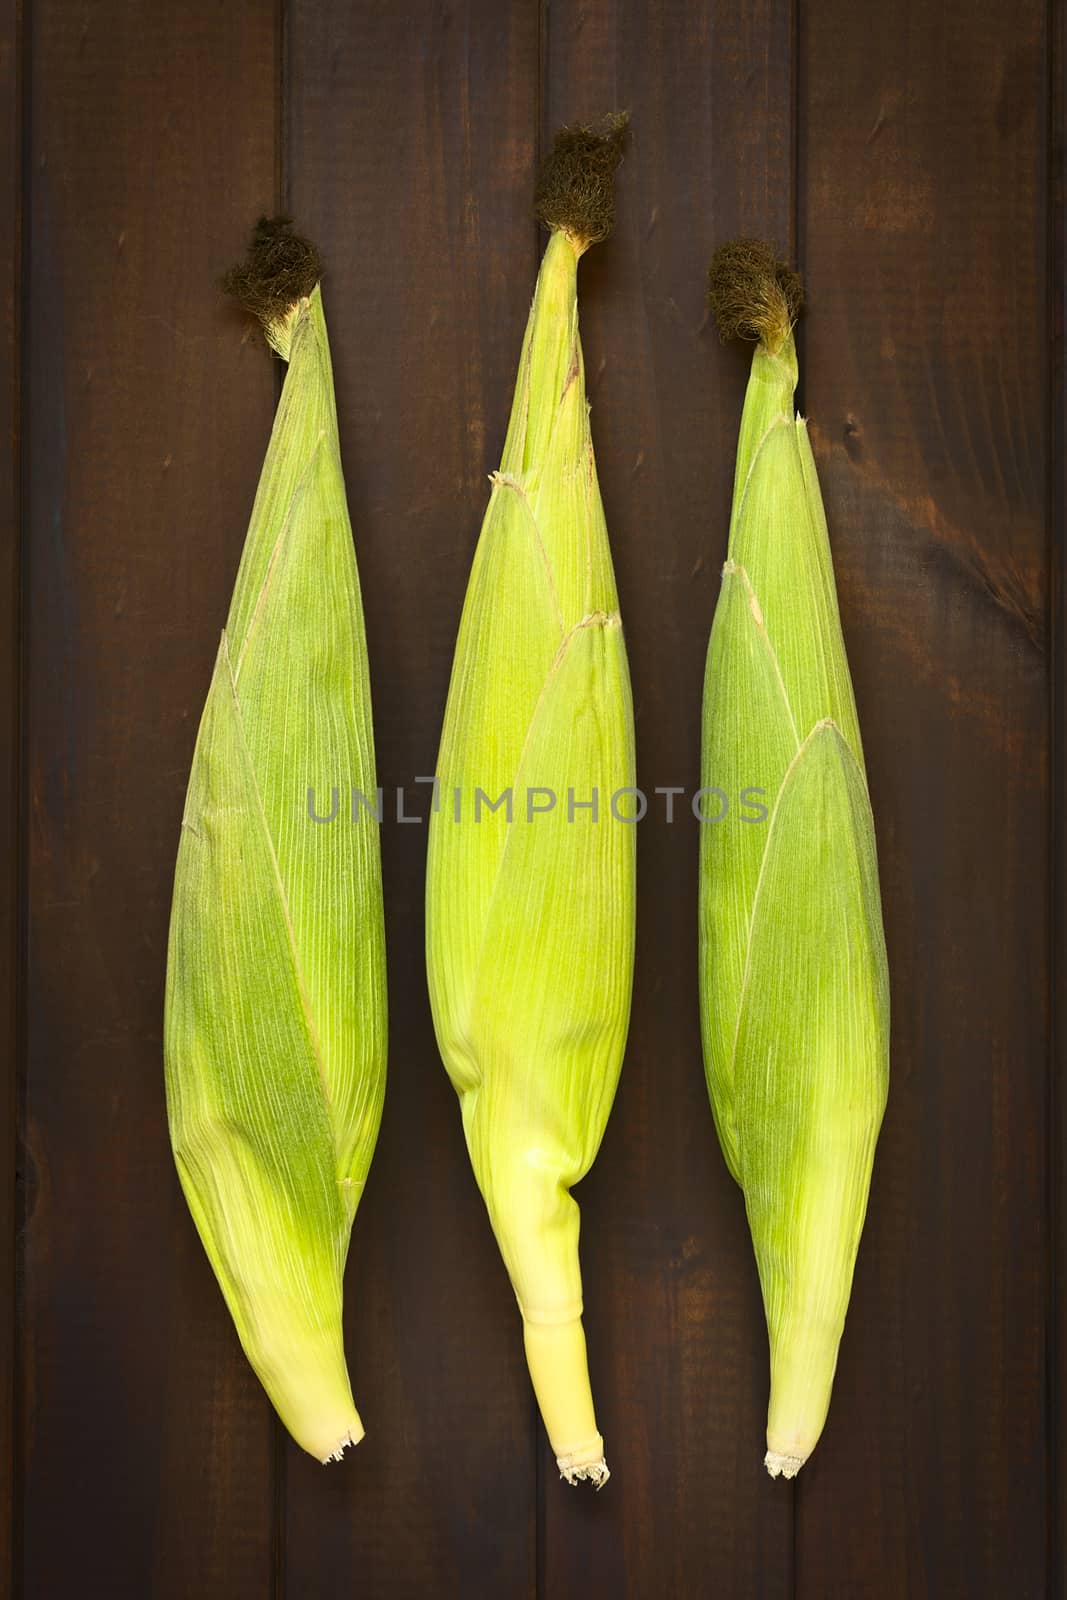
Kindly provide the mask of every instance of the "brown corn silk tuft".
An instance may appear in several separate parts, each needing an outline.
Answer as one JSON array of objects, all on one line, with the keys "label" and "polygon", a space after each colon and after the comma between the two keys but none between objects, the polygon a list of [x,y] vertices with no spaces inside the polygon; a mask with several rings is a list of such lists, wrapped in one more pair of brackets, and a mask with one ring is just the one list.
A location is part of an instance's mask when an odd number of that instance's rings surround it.
[{"label": "brown corn silk tuft", "polygon": [[322,263],[317,247],[294,230],[290,217],[279,216],[272,218],[263,217],[257,222],[246,258],[229,269],[222,279],[222,288],[268,329],[284,318],[300,300],[309,297],[322,275]]},{"label": "brown corn silk tuft", "polygon": [[709,270],[708,303],[716,318],[721,338],[726,341],[736,338],[762,341],[776,352],[799,316],[803,303],[803,287],[801,277],[783,261],[772,247],[759,240],[741,238],[723,245],[715,254]]},{"label": "brown corn silk tuft", "polygon": [[615,174],[624,153],[628,135],[628,113],[613,113],[595,125],[571,125],[560,129],[540,171],[534,198],[535,215],[548,229],[561,231],[583,248],[606,239],[612,231],[616,213]]}]

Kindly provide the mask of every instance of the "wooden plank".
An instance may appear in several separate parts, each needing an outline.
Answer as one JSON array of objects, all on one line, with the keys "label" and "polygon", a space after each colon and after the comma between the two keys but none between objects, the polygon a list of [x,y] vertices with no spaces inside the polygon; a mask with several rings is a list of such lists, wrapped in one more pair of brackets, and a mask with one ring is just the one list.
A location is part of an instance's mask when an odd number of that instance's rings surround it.
[{"label": "wooden plank", "polygon": [[161,1049],[162,992],[173,863],[192,746],[273,412],[274,370],[260,343],[221,301],[216,283],[258,211],[275,201],[278,28],[275,9],[256,0],[193,0],[177,8],[104,0],[91,7],[39,0],[32,21],[28,498],[27,727],[29,787],[27,1074],[28,1215],[25,1240],[23,1593],[255,1597],[271,1593],[271,1425],[268,1405],[244,1359],[178,1188],[166,1134]]},{"label": "wooden plank", "polygon": [[[367,615],[379,774],[390,807],[403,784],[409,812],[426,811],[428,798],[411,781],[433,770],[461,605],[492,469],[499,462],[536,260],[530,201],[537,122],[538,38],[536,5],[501,7],[488,0],[408,0],[386,7],[295,0],[288,17],[286,177],[290,208],[323,250],[345,469]],[[347,1279],[349,1355],[367,1440],[327,1474],[289,1452],[286,1547],[289,1594],[331,1594],[341,1573],[369,1594],[515,1596],[534,1593],[534,1425],[517,1312],[467,1160],[457,1104],[437,1055],[426,996],[422,927],[426,827],[398,823],[390,809],[383,833],[392,1044],[384,1121],[366,1198],[356,1220]]]},{"label": "wooden plank", "polygon": [[[546,146],[557,125],[624,106],[632,112],[632,150],[620,172],[617,230],[580,267],[580,306],[597,455],[635,687],[639,783],[646,787],[699,784],[700,703],[704,657],[726,546],[735,451],[748,354],[721,348],[704,304],[707,266],[713,247],[739,232],[767,233],[789,246],[792,214],[791,8],[780,0],[705,5],[593,1],[548,12],[542,133]],[[767,1338],[743,1203],[718,1149],[703,1076],[696,989],[698,827],[683,797],[673,826],[666,823],[665,800],[655,796],[638,838],[638,943],[632,1030],[618,1098],[597,1165],[580,1189],[586,1321],[599,1419],[614,1477],[599,1496],[564,1489],[544,1443],[544,1594],[783,1594],[791,1585],[792,1489],[769,1481],[762,1468],[767,1392]]]},{"label": "wooden plank", "polygon": [[1046,1591],[1045,1315],[1048,1289],[1045,1169],[1048,1000],[1048,792],[1045,338],[1045,78],[1041,5],[903,1],[885,10],[812,0],[800,12],[801,240],[809,306],[800,359],[826,502],[878,827],[894,1009],[891,1091],[828,1427],[797,1491],[797,1595],[1043,1595]]},{"label": "wooden plank", "polygon": [[20,1051],[18,977],[21,961],[21,856],[19,833],[22,774],[20,761],[21,597],[21,375],[22,295],[21,255],[22,147],[22,17],[17,0],[8,0],[0,9],[0,105],[2,113],[4,161],[0,173],[0,351],[4,379],[0,395],[0,437],[5,441],[0,470],[0,635],[5,643],[0,661],[0,748],[7,752],[0,791],[0,1049],[0,1308],[0,1600],[12,1595],[15,1542],[14,1508],[16,1475],[15,1447],[17,1151]]},{"label": "wooden plank", "polygon": [[1052,1487],[1049,1504],[1050,1593],[1062,1600],[1067,1594],[1067,597],[1067,385],[1065,381],[1067,302],[1064,165],[1067,142],[1067,7],[1059,0],[1049,10],[1049,272],[1049,418],[1050,440],[1048,519],[1051,571],[1050,617],[1052,626],[1051,695],[1052,727],[1052,802],[1051,809],[1053,946],[1050,1124],[1050,1184],[1053,1224],[1051,1238],[1051,1347],[1049,1356]]}]

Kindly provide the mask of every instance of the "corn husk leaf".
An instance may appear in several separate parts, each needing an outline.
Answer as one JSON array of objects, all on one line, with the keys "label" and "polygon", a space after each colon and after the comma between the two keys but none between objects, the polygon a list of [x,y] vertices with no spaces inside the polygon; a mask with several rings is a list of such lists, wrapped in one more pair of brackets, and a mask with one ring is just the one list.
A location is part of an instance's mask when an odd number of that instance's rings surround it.
[{"label": "corn husk leaf", "polygon": [[[611,796],[635,783],[632,708],[623,636],[590,435],[576,301],[578,242],[560,225],[546,249],[525,337],[510,427],[475,557],[459,634],[438,764],[440,802],[430,827],[427,896],[427,963],[434,1019],[443,1059],[459,1097],[470,1157],[523,1317],[527,1357],[545,1423],[564,1477],[604,1482],[603,1441],[596,1426],[586,1362],[578,1249],[579,1211],[569,1191],[589,1169],[600,1144],[617,1083],[628,1023],[634,940],[634,828],[610,815]],[[554,809],[530,814],[527,797],[537,789],[556,795]],[[512,808],[474,811],[476,789],[495,801],[510,791]],[[596,793],[599,812],[570,806]]]},{"label": "corn husk leaf", "polygon": [[171,1138],[183,1190],[249,1359],[294,1439],[322,1460],[362,1436],[345,1365],[342,1329],[342,1278],[351,1228],[376,1141],[383,1099],[386,1038],[383,929],[378,837],[369,815],[322,824],[309,814],[308,787],[322,800],[335,787],[373,793],[375,784],[368,673],[359,588],[340,463],[330,361],[320,291],[315,286],[270,333],[289,366],[194,755],[175,876],[166,1000],[165,1059]]},{"label": "corn husk leaf", "polygon": [[888,983],[873,825],[855,706],[840,625],[826,523],[805,424],[792,411],[797,368],[787,300],[774,294],[773,275],[750,299],[759,346],[754,354],[739,441],[729,552],[708,650],[703,717],[702,781],[732,796],[760,790],[767,820],[754,822],[737,806],[720,822],[702,827],[700,892],[701,1002],[705,1064],[716,1125],[729,1169],[744,1191],[770,1333],[771,1373],[767,1465],[772,1474],[794,1475],[815,1446],[826,1418],[888,1084]]}]

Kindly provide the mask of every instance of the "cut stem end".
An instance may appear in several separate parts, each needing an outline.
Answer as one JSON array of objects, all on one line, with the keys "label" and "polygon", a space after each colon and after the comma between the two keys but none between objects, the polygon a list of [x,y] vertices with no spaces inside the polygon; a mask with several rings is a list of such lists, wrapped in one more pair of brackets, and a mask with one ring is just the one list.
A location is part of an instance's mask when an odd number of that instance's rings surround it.
[{"label": "cut stem end", "polygon": [[358,1444],[365,1437],[365,1431],[357,1413],[355,1422],[341,1437],[327,1454],[320,1458],[324,1466],[341,1460],[345,1450]]},{"label": "cut stem end", "polygon": [[[581,1482],[591,1482],[598,1492],[609,1479],[610,1473],[603,1455],[601,1453],[596,1459],[578,1463],[570,1456],[557,1457],[557,1464],[561,1478],[573,1486]],[[600,1446],[602,1451],[602,1440]]]},{"label": "cut stem end", "polygon": [[780,1453],[769,1449],[765,1456],[765,1466],[767,1471],[772,1478],[782,1477],[788,1480],[795,1478],[801,1468],[806,1463],[807,1457]]}]

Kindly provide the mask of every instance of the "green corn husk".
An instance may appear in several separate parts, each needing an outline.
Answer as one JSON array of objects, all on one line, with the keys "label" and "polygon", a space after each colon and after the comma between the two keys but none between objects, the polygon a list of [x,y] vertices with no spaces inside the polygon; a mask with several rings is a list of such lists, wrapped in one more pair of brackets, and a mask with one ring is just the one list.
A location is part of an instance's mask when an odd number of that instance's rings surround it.
[{"label": "green corn husk", "polygon": [[718,252],[712,268],[710,297],[724,333],[757,338],[740,432],[728,556],[710,638],[704,690],[702,780],[735,801],[744,789],[761,789],[768,817],[755,823],[755,803],[701,828],[700,967],[704,1058],[717,1131],[730,1171],[743,1188],[769,1329],[771,1378],[766,1465],[772,1476],[793,1477],[812,1452],[825,1423],[888,1085],[889,997],[874,831],[853,694],[840,626],[827,528],[805,423],[792,409],[798,371],[791,324],[799,306],[800,282],[764,245],[743,240]]},{"label": "green corn husk", "polygon": [[342,1279],[351,1229],[376,1141],[384,1092],[386,1029],[383,917],[377,828],[367,811],[321,823],[312,818],[308,789],[314,789],[317,815],[328,815],[331,789],[375,791],[369,680],[360,593],[340,460],[331,365],[314,251],[280,220],[259,223],[248,265],[230,275],[229,286],[262,318],[269,340],[289,364],[196,746],[176,867],[166,994],[165,1061],[171,1138],[183,1190],[248,1357],[293,1438],[321,1461],[334,1458],[364,1433],[352,1396],[342,1345]]},{"label": "green corn husk", "polygon": [[[612,817],[610,797],[635,784],[632,706],[618,601],[592,449],[576,306],[576,268],[585,246],[608,233],[613,216],[613,173],[621,153],[624,118],[598,129],[564,129],[541,175],[537,213],[552,228],[528,321],[508,435],[476,552],[458,639],[438,763],[439,807],[430,820],[426,960],[438,1045],[459,1098],[471,1162],[522,1313],[527,1363],[562,1475],[601,1484],[608,1477],[587,1371],[578,1252],[579,1212],[568,1191],[589,1169],[600,1144],[616,1088],[628,1026],[634,943],[635,828]],[[553,790],[556,808],[529,816],[528,790]],[[474,810],[476,788],[496,801],[510,789],[514,809]],[[576,803],[598,796],[598,815],[568,806],[570,790]],[[633,800],[617,799],[618,814],[633,818]]]}]

